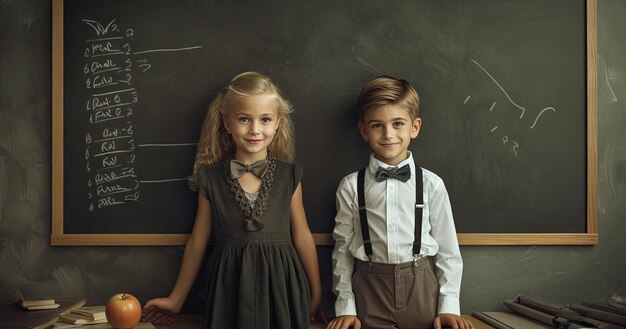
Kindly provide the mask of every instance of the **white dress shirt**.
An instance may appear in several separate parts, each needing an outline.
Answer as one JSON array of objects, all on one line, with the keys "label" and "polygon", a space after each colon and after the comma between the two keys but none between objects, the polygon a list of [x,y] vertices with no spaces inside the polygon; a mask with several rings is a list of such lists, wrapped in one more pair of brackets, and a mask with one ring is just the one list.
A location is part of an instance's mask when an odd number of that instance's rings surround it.
[{"label": "white dress shirt", "polygon": [[[406,183],[392,178],[378,183],[373,176],[379,166],[386,168],[390,166],[376,159],[372,154],[365,174],[364,191],[373,255],[372,262],[396,264],[411,261],[415,258],[413,254],[416,179],[415,172],[415,165],[411,152],[408,158],[396,166],[401,167],[408,163],[411,169],[411,177]],[[438,313],[451,313],[460,315],[459,295],[463,265],[455,229],[449,198],[442,179],[435,174],[422,168],[424,202],[420,256],[434,256],[436,276],[440,286],[438,305]],[[333,234],[335,245],[332,256],[334,272],[333,279],[333,287],[337,297],[335,305],[336,316],[347,315],[356,315],[355,298],[352,289],[352,279],[355,259],[367,261],[361,232],[357,191],[357,171],[345,176],[340,183],[336,195],[337,212]]]}]

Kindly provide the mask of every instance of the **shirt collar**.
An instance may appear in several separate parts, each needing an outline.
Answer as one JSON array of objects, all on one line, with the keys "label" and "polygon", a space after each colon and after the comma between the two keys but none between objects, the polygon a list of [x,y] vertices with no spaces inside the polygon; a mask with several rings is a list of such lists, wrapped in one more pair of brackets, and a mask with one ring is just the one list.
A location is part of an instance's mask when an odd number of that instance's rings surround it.
[{"label": "shirt collar", "polygon": [[375,158],[374,153],[371,153],[368,167],[370,172],[374,175],[379,166],[385,168],[394,167],[401,167],[408,164],[411,170],[411,176],[415,175],[415,163],[411,151],[408,151],[407,159],[404,160],[397,165],[396,166],[392,166],[381,161]]}]

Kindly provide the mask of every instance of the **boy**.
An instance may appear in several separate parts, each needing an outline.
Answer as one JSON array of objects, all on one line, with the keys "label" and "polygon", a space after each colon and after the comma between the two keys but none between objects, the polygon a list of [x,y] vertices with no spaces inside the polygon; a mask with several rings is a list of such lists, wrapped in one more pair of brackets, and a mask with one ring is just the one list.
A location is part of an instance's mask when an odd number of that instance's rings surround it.
[{"label": "boy", "polygon": [[405,80],[383,76],[372,80],[362,90],[357,102],[359,117],[358,127],[363,138],[373,150],[368,166],[359,172],[351,173],[342,180],[337,191],[337,214],[333,236],[336,242],[333,254],[334,288],[337,298],[335,309],[337,318],[330,322],[326,329],[362,328],[440,328],[444,326],[463,329],[473,329],[473,324],[460,316],[459,294],[462,270],[462,262],[449,200],[443,181],[433,173],[417,166],[409,149],[410,140],[417,138],[422,120],[418,117],[419,99],[413,87]]}]

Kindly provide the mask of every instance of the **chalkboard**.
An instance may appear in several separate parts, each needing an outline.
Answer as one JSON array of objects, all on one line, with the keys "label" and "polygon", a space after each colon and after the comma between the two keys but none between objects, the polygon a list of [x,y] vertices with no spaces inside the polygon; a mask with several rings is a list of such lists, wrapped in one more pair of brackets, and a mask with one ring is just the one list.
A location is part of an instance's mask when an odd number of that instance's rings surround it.
[{"label": "chalkboard", "polygon": [[183,245],[193,225],[197,194],[188,190],[185,179],[191,170],[202,118],[211,99],[235,74],[254,70],[272,77],[295,106],[297,157],[304,167],[303,188],[308,220],[318,245],[330,245],[335,211],[334,194],[340,178],[366,164],[370,151],[357,132],[354,102],[362,86],[374,76],[389,75],[411,80],[421,97],[422,132],[410,147],[418,164],[443,177],[450,196],[461,245],[570,244],[597,244],[596,91],[596,0],[569,0],[377,1],[373,0],[319,1],[239,0],[231,1],[53,0],[53,219],[51,243],[55,245]]}]

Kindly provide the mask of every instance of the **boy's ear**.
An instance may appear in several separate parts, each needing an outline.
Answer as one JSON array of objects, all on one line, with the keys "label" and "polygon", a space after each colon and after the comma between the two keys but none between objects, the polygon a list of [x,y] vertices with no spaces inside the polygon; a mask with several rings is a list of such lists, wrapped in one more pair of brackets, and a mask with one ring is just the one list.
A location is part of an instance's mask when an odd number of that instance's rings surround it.
[{"label": "boy's ear", "polygon": [[412,124],[411,134],[411,138],[414,139],[417,137],[420,131],[422,121],[421,120],[419,117],[415,119]]},{"label": "boy's ear", "polygon": [[359,120],[357,123],[358,128],[363,139],[367,142],[369,142],[367,134],[365,130],[365,126],[363,122]]}]

